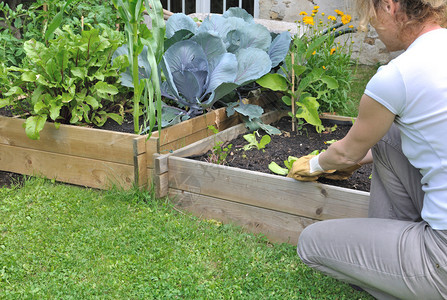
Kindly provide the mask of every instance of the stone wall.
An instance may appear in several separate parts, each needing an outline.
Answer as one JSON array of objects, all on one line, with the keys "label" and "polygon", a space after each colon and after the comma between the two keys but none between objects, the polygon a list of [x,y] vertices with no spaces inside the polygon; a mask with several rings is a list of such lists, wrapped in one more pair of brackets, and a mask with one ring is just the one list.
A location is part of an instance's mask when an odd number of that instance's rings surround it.
[{"label": "stone wall", "polygon": [[[338,9],[346,13],[353,15],[353,19],[355,19],[355,0],[267,0],[259,0],[260,10],[259,18],[263,19],[290,22],[294,22],[302,17],[298,15],[302,11],[311,12],[314,6],[319,6],[319,13],[323,12],[327,15],[335,15],[334,9]],[[397,55],[397,53],[389,53],[382,42],[378,38],[377,34],[372,27],[368,33],[357,33],[353,34],[354,45],[353,50],[353,58],[358,58],[360,63],[370,65],[387,63],[391,59]]]}]

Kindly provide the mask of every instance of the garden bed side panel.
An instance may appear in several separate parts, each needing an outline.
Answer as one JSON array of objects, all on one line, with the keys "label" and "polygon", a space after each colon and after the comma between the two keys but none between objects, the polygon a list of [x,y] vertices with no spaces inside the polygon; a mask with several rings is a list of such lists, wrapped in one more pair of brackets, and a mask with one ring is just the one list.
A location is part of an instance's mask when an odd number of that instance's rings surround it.
[{"label": "garden bed side panel", "polygon": [[148,182],[145,168],[134,169],[135,164],[142,166],[146,165],[146,149],[144,137],[136,135],[68,125],[62,125],[57,130],[52,123],[46,123],[40,134],[40,140],[31,140],[26,135],[23,128],[24,120],[5,117],[0,117],[0,170],[18,173],[20,174],[41,176],[64,182],[95,188],[108,188],[113,185],[118,185],[128,189],[135,182]]},{"label": "garden bed side panel", "polygon": [[201,217],[217,219],[226,222],[232,222],[245,227],[252,232],[264,234],[273,241],[290,243],[295,244],[300,232],[308,225],[319,220],[356,217],[367,217],[369,193],[317,183],[301,182],[285,177],[196,161],[185,157],[204,153],[213,147],[216,141],[228,141],[244,131],[240,124],[222,132],[215,136],[176,151],[171,155],[160,156],[156,158],[156,168],[155,177],[168,177],[163,181],[169,184],[163,189],[170,194],[178,207],[189,211]]}]

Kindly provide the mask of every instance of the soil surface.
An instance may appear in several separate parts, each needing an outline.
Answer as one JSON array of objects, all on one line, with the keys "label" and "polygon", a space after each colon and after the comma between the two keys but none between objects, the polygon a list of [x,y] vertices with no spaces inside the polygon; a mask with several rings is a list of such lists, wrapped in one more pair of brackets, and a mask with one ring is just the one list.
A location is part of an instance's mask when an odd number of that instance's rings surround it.
[{"label": "soil surface", "polygon": [[[341,140],[352,126],[340,122],[334,132],[329,130],[322,133],[317,133],[313,126],[305,125],[301,131],[297,132],[291,132],[291,117],[285,117],[272,125],[281,130],[282,135],[271,135],[271,141],[264,150],[260,150],[254,149],[245,151],[241,148],[249,143],[243,138],[243,134],[225,144],[224,147],[232,143],[232,147],[224,165],[250,170],[273,174],[267,166],[273,161],[284,168],[284,160],[287,160],[288,156],[294,156],[299,157],[309,154],[315,150],[320,150],[327,149],[329,145],[324,142],[335,140]],[[370,186],[370,176],[372,172],[372,165],[365,165],[358,169],[348,180],[338,181],[321,178],[317,181],[327,184],[369,192]],[[209,162],[211,151],[201,156],[193,159]],[[326,122],[323,124],[329,128],[335,124]],[[266,134],[260,130],[259,135]],[[258,136],[257,141],[261,140]]]}]

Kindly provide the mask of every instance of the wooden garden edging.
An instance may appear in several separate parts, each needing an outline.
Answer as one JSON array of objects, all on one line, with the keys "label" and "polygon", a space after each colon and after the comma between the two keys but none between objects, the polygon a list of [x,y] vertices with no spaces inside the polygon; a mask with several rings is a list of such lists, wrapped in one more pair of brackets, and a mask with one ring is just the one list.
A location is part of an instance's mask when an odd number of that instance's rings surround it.
[{"label": "wooden garden edging", "polygon": [[[24,119],[0,116],[0,170],[27,175],[41,176],[59,181],[93,188],[106,189],[116,185],[127,189],[135,185],[142,188],[153,182],[154,164],[153,157],[155,153],[168,153],[200,140],[214,134],[207,126],[212,125],[220,131],[241,123],[241,118],[237,115],[228,118],[224,107],[205,114],[153,133],[150,139],[145,136],[70,125],[61,125],[59,129],[55,128],[53,124],[47,123],[40,134],[40,140],[31,140],[26,135],[23,127]],[[258,97],[250,98],[250,102],[264,106],[277,100],[270,94],[264,94]]]},{"label": "wooden garden edging", "polygon": [[[296,244],[299,234],[307,225],[322,220],[338,218],[361,217],[367,217],[369,193],[312,182],[299,182],[290,178],[197,161],[186,157],[204,153],[211,149],[217,141],[229,141],[246,131],[244,125],[237,125],[218,134],[168,154],[155,156],[155,176],[160,184],[161,195],[170,195],[176,206],[201,217],[236,223],[255,233],[262,233],[275,242],[284,242]],[[264,115],[264,122],[269,123],[278,119],[285,114],[278,112],[271,112]],[[351,120],[349,117],[342,120]]]}]

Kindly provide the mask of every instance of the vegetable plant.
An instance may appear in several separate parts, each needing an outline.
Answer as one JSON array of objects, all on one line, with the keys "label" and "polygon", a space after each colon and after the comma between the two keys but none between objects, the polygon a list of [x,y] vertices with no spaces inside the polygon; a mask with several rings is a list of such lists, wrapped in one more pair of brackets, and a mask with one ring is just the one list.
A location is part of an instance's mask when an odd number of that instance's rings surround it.
[{"label": "vegetable plant", "polygon": [[271,162],[268,166],[269,170],[276,174],[286,176],[289,172],[292,167],[293,163],[299,158],[293,156],[289,156],[287,160],[284,161],[285,168],[284,168],[280,166],[275,162]]},{"label": "vegetable plant", "polygon": [[[134,92],[133,105],[133,110],[134,132],[139,133],[143,131],[140,127],[139,123],[140,111],[140,105],[143,104],[143,113],[145,113],[145,124],[144,132],[151,133],[158,118],[158,129],[161,130],[161,102],[160,79],[158,68],[164,49],[165,25],[163,17],[163,9],[160,1],[152,0],[111,0],[117,9],[121,18],[125,24],[125,31],[127,38],[127,53]],[[146,78],[140,78],[139,69],[139,57],[143,51],[145,48],[143,59],[147,61],[149,72]],[[151,28],[150,31],[143,21],[143,11],[147,12],[151,20]]]},{"label": "vegetable plant", "polygon": [[[319,117],[320,100],[338,96],[334,91],[342,90],[345,96],[349,90],[349,79],[332,70],[348,70],[346,64],[340,68],[336,68],[340,56],[335,56],[344,51],[336,47],[335,38],[339,35],[356,31],[351,26],[343,30],[336,30],[350,21],[350,16],[338,11],[342,17],[342,23],[335,23],[337,18],[331,15],[328,22],[314,26],[314,17],[318,12],[317,5],[312,12],[313,17],[302,11],[303,23],[306,27],[307,31],[303,36],[294,36],[290,51],[280,72],[266,74],[256,82],[264,87],[284,93],[283,102],[292,108],[290,114],[293,120],[292,130],[295,130],[296,119],[300,120],[297,127],[300,129],[304,119],[308,123],[314,125],[317,131],[321,132],[324,128]],[[350,64],[350,51],[344,56]]]},{"label": "vegetable plant", "polygon": [[[224,144],[224,142],[220,141],[215,141],[215,144],[211,150],[211,152],[208,157],[208,162],[221,165],[225,163],[227,157],[232,148],[232,144]],[[215,133],[213,134],[217,134],[219,131],[213,126],[211,125],[207,127]]]},{"label": "vegetable plant", "polygon": [[[285,32],[272,38],[271,33],[263,26],[255,23],[252,17],[245,10],[238,8],[231,8],[222,15],[213,15],[206,18],[199,27],[191,18],[183,14],[175,14],[169,18],[166,24],[167,49],[161,64],[166,78],[162,86],[163,95],[178,104],[183,110],[177,112],[184,118],[193,117],[212,107],[220,99],[241,86],[245,85],[258,79],[282,62],[287,53],[290,43],[290,34]],[[233,112],[237,111],[244,114],[256,110],[248,104],[233,107]],[[261,116],[257,110],[255,117]]]},{"label": "vegetable plant", "polygon": [[258,150],[263,150],[271,141],[271,137],[267,134],[262,136],[259,142],[256,137],[260,137],[260,135],[257,130],[252,133],[250,134],[246,134],[242,137],[248,142],[248,144],[243,146],[243,150],[247,151],[248,150],[255,148]]},{"label": "vegetable plant", "polygon": [[27,62],[24,67],[10,67],[6,69],[11,73],[16,73],[20,74],[9,91],[4,94],[4,98],[0,102],[0,107],[10,105],[23,108],[28,116],[25,123],[25,130],[28,137],[32,139],[39,139],[39,133],[48,119],[54,121],[57,127],[61,122],[74,124],[87,123],[102,126],[109,117],[119,123],[122,121],[122,116],[114,111],[119,111],[120,104],[115,97],[119,90],[119,73],[127,66],[125,61],[120,61],[112,66],[109,61],[113,53],[123,41],[122,34],[105,26],[100,29],[85,30],[80,34],[75,34],[68,25],[63,30],[57,29],[55,39],[48,41],[48,46],[33,39],[25,42],[24,47]]}]

